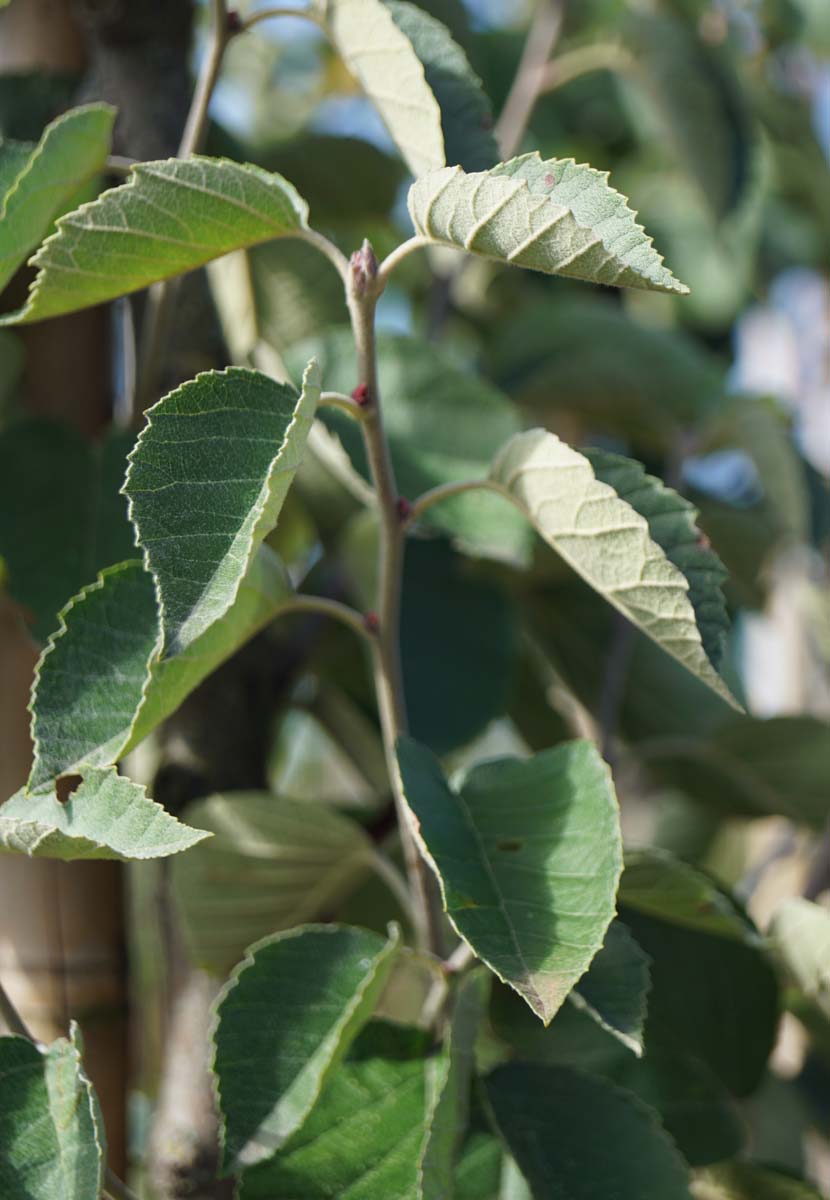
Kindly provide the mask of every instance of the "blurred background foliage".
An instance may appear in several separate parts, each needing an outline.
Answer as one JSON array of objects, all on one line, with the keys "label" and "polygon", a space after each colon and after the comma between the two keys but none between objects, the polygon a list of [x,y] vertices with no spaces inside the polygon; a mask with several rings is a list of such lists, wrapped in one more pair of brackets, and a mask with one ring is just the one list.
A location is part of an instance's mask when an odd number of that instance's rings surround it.
[{"label": "blurred background foliage", "polygon": [[[724,672],[749,713],[741,717],[615,614],[491,498],[466,495],[433,510],[407,552],[403,627],[406,687],[414,734],[459,767],[488,753],[533,751],[585,733],[599,741],[614,767],[628,842],[677,855],[731,891],[763,930],[783,895],[823,896],[830,890],[830,192],[830,4],[825,0],[581,0],[568,4],[556,56],[520,147],[608,169],[691,296],[613,291],[438,253],[407,258],[381,302],[380,370],[397,476],[409,498],[439,482],[482,474],[495,449],[518,427],[541,423],[575,445],[626,453],[687,497],[699,511],[699,530],[729,570],[725,586],[731,622]],[[660,919],[632,905],[624,916],[653,961],[648,1064],[621,1059],[618,1045],[572,1005],[544,1032],[501,992],[494,1003],[493,1031],[548,1061],[587,1061],[656,1105],[692,1163],[705,1167],[746,1147],[760,1161],[829,1182],[826,1153],[830,1100],[830,1015],[825,962],[823,999],[794,981],[782,997],[789,1014],[769,1065],[777,1018],[775,985],[741,908],[730,939]],[[207,151],[282,172],[309,202],[312,222],[349,253],[368,235],[380,256],[408,235],[407,173],[371,106],[313,25],[284,18],[233,40],[213,105]],[[382,839],[388,818],[382,757],[369,683],[349,632],[282,625],[265,637],[275,647],[301,646],[269,720],[267,779],[272,790],[295,801],[336,804]],[[55,510],[33,486],[23,510],[0,512],[0,545],[10,593],[31,610],[33,635],[46,638],[60,604],[109,560],[106,536],[79,576],[77,557],[63,552],[84,538],[89,505],[118,505],[113,481],[130,435],[119,433],[98,450],[22,413],[17,399],[25,352],[15,333],[0,333],[0,469],[9,480],[35,444],[54,449],[69,486],[97,493]],[[350,391],[355,383],[340,282],[328,264],[304,243],[284,241],[240,253],[211,267],[209,280],[231,358],[291,378],[313,352],[323,362],[326,387]],[[366,470],[359,447],[335,412],[318,430],[272,542],[305,589],[369,604],[365,583],[376,531],[364,507]],[[533,5],[516,0],[431,0],[420,5],[451,28],[498,114],[514,79]],[[0,133],[30,140],[75,94],[71,75],[0,78]],[[180,902],[197,913],[210,886],[212,848],[183,859]],[[323,913],[373,923],[379,884],[364,877],[358,892]],[[25,548],[51,546],[46,596]],[[245,871],[245,851],[229,845],[222,871]],[[252,940],[239,912],[232,951]],[[116,392],[125,365],[116,354]]]}]

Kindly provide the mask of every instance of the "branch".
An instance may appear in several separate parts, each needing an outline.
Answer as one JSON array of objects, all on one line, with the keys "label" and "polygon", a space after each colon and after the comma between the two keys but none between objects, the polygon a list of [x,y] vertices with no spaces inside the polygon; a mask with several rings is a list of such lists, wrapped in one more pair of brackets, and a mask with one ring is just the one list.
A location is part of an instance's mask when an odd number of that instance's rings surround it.
[{"label": "branch", "polygon": [[620,73],[631,72],[636,66],[635,58],[621,45],[614,43],[601,43],[576,48],[558,57],[547,64],[542,73],[538,95],[549,93],[588,73],[603,69]]},{"label": "branch", "polygon": [[358,611],[339,601],[327,598],[302,594],[298,594],[279,607],[276,616],[294,613],[308,613],[317,614],[337,620],[346,625],[361,638],[374,647],[375,638],[365,619]]},{"label": "branch", "polygon": [[534,107],[541,92],[547,66],[561,31],[566,0],[541,0],[532,21],[514,81],[495,128],[496,137],[503,160],[511,158],[519,147]]},{"label": "branch", "polygon": [[386,285],[391,274],[403,259],[413,252],[432,243],[432,238],[418,235],[410,238],[399,245],[387,255],[378,268],[378,279],[382,290]]},{"label": "branch", "polygon": [[411,503],[411,507],[406,519],[407,527],[420,519],[428,509],[435,505],[460,494],[475,490],[494,492],[508,499],[513,499],[501,485],[486,479],[481,479],[446,483],[436,486],[424,493]]}]

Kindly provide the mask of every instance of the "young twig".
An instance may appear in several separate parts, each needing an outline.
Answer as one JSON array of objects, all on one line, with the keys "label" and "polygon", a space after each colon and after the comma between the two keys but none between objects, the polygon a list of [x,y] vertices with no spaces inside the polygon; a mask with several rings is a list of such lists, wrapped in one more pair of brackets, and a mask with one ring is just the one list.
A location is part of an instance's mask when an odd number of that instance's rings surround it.
[{"label": "young twig", "polygon": [[509,159],[515,154],[520,145],[537,100],[543,88],[547,67],[562,28],[565,5],[564,0],[541,0],[530,26],[514,81],[496,125],[495,132],[502,159]]}]

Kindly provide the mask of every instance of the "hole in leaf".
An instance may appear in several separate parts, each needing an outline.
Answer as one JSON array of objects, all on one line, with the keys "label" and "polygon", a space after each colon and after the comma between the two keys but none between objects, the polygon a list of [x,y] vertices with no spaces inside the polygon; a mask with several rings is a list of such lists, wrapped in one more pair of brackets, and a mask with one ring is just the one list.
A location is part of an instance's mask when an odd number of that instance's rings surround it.
[{"label": "hole in leaf", "polygon": [[65,804],[83,781],[81,776],[76,774],[60,776],[56,782],[55,789],[56,797],[59,803]]}]

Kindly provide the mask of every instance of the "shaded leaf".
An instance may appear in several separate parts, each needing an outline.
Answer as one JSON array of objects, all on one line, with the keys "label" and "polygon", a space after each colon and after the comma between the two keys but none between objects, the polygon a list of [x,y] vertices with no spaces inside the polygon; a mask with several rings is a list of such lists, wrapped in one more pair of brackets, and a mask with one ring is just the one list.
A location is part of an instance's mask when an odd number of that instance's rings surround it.
[{"label": "shaded leaf", "polygon": [[452,1195],[456,1162],[467,1124],[470,1084],[474,1068],[474,1047],[489,988],[488,974],[482,969],[473,972],[461,981],[456,994],[451,1023],[444,1053],[429,1066],[434,1103],[430,1114],[421,1161],[419,1200],[443,1200]]},{"label": "shaded leaf", "polygon": [[729,622],[722,585],[726,577],[726,571],[716,554],[707,545],[697,525],[697,512],[691,504],[657,478],[647,474],[639,462],[603,450],[589,449],[584,451],[597,479],[613,488],[616,494],[647,520],[650,536],[685,577],[689,586],[689,596],[704,650],[716,670],[720,665],[729,628]]},{"label": "shaded leaf", "polygon": [[215,1049],[214,1066],[223,1125],[224,1167],[247,1167],[270,1157],[305,1122],[327,1080],[332,1077],[362,1025],[368,1020],[389,973],[397,942],[396,932],[387,941],[370,931],[334,926],[306,926],[262,940],[252,947],[220,994],[213,1038]]},{"label": "shaded leaf", "polygon": [[651,1113],[640,1101],[612,1084],[563,1067],[558,1068],[513,1064],[497,1068],[486,1079],[487,1096],[499,1130],[529,1183],[535,1200],[593,1200],[601,1194],[621,1200],[691,1200],[688,1168]]},{"label": "shaded leaf", "polygon": [[571,1001],[587,1012],[606,1030],[636,1054],[641,1055],[643,1051],[643,1033],[646,1015],[649,984],[649,960],[624,925],[615,919],[607,930],[603,946],[595,956],[586,974],[578,981],[570,995]]},{"label": "shaded leaf", "polygon": [[558,274],[609,285],[638,287],[683,294],[688,290],[671,275],[623,197],[608,185],[606,175],[571,160],[542,160],[537,151],[500,164],[492,170],[468,175],[459,167],[447,167],[416,180],[409,192],[409,210],[417,235],[499,261],[552,274]]},{"label": "shaded leaf", "polygon": [[800,990],[830,1018],[830,911],[809,900],[801,898],[790,898],[782,902],[777,909],[770,928],[770,935],[773,946]]},{"label": "shaded leaf", "polygon": [[83,764],[102,765],[118,761],[179,706],[200,682],[273,618],[293,592],[282,563],[264,546],[254,559],[229,610],[181,653],[171,658],[159,659],[160,625],[154,582],[139,562],[131,561],[107,570],[67,606],[60,616],[60,626],[47,645],[38,664],[32,698],[34,759],[29,788],[37,788],[61,773],[69,772]]},{"label": "shaded leaf", "polygon": [[376,1200],[394,1197],[420,1200],[420,1162],[432,1097],[431,1064],[412,1044],[411,1031],[374,1023],[363,1032],[361,1053],[340,1066],[300,1130],[274,1157],[244,1172],[239,1189],[239,1200],[342,1200]]},{"label": "shaded leaf", "polygon": [[523,996],[532,1009],[547,1024],[601,946],[614,912],[621,857],[617,804],[608,770],[591,743],[573,741],[525,760],[499,759],[479,764],[466,773],[457,790],[450,789],[433,755],[410,739],[401,738],[397,751],[404,793],[415,820],[417,834],[440,881],[445,907],[456,931],[495,973]]},{"label": "shaded leaf", "polygon": [[148,421],[132,453],[125,488],[138,540],[157,583],[160,604],[164,655],[184,650],[229,610],[258,546],[276,524],[282,503],[299,465],[319,397],[318,371],[312,362],[305,372],[301,395],[259,373],[239,368],[205,373],[163,398],[148,412]]},{"label": "shaded leaf", "polygon": [[0,807],[0,844],[7,852],[72,861],[76,859],[98,859],[121,860],[160,858],[181,852],[210,835],[181,823],[146,795],[143,787],[109,769],[90,767],[82,770],[77,786],[62,804],[54,789],[26,795],[22,789]]},{"label": "shaded leaf", "polygon": [[648,522],[609,486],[597,479],[589,460],[546,431],[536,429],[515,436],[494,461],[490,479],[522,509],[540,534],[585,581],[665,650],[729,702],[736,704],[706,655],[690,600],[688,580],[651,537]]},{"label": "shaded leaf", "polygon": [[72,1022],[70,1040],[60,1038],[42,1051],[23,1037],[0,1037],[0,1189],[5,1200],[88,1200],[99,1195],[103,1182],[106,1142],[98,1101],[82,1066],[77,1026]]},{"label": "shaded leaf", "polygon": [[19,144],[0,149],[0,189],[2,193],[2,207],[0,211],[0,292],[29,254],[46,235],[53,221],[66,207],[79,190],[103,170],[109,150],[115,110],[108,105],[92,104],[62,114],[47,126],[37,146],[22,153]]},{"label": "shaded leaf", "polygon": [[397,27],[407,37],[424,68],[425,78],[440,108],[446,165],[459,164],[466,171],[487,170],[499,161],[498,147],[493,131],[492,109],[479,78],[472,69],[462,48],[455,42],[446,26],[414,4],[399,0],[384,0]]},{"label": "shaded leaf", "polygon": [[619,889],[619,902],[625,906],[668,923],[756,946],[760,945],[760,938],[753,924],[731,897],[704,872],[659,849],[626,851],[624,870]]},{"label": "shaded leaf", "polygon": [[418,176],[442,166],[445,162],[441,112],[437,101],[425,78],[424,68],[407,36],[399,29],[391,11],[381,0],[328,0],[325,7],[327,28],[339,54],[375,106],[413,174]]},{"label": "shaded leaf", "polygon": [[59,219],[57,232],[45,242],[32,261],[39,269],[25,307],[1,319],[0,323],[26,323],[95,305],[190,271],[230,251],[284,236],[301,236],[307,228],[307,206],[287,181],[258,167],[195,156],[185,160],[173,159],[134,165],[128,182]]},{"label": "shaded leaf", "polygon": [[126,471],[126,455],[134,440],[129,433],[113,432],[101,443],[94,446],[67,425],[34,417],[11,425],[0,433],[0,554],[6,562],[10,594],[32,614],[32,634],[42,642],[55,630],[60,609],[104,568],[135,555],[134,532],[128,520],[126,499],[118,494]]},{"label": "shaded leaf", "polygon": [[359,825],[324,805],[293,801],[263,792],[242,792],[211,796],[188,806],[185,819],[214,834],[203,846],[177,861],[173,882],[187,937],[195,962],[222,976],[242,957],[246,947],[269,933],[285,930],[319,916],[365,875],[374,852],[373,844]]}]

